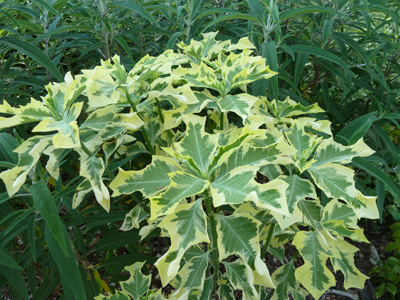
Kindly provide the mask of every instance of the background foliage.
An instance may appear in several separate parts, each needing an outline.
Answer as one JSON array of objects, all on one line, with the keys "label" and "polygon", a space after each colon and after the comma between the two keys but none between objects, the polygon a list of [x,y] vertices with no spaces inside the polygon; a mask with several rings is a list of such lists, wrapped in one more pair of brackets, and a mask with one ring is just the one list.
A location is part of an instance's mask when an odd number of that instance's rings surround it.
[{"label": "background foliage", "polygon": [[[332,123],[332,129],[338,142],[348,146],[362,137],[376,153],[368,158],[356,158],[351,165],[357,170],[356,187],[366,194],[378,196],[378,206],[382,224],[375,224],[376,230],[387,230],[394,220],[400,220],[399,164],[400,160],[399,63],[399,1],[266,1],[72,1],[14,0],[0,2],[0,97],[13,105],[25,105],[31,97],[38,99],[45,94],[44,86],[53,81],[62,81],[65,73],[79,74],[81,69],[89,69],[99,64],[100,59],[107,59],[118,53],[122,64],[129,70],[146,54],[157,55],[167,49],[176,48],[177,42],[198,39],[202,32],[219,31],[218,39],[237,41],[246,35],[257,46],[256,53],[263,56],[272,70],[279,72],[279,76],[252,84],[252,95],[267,95],[269,99],[283,100],[288,96],[303,105],[317,103],[327,112],[326,116]],[[66,186],[57,181],[45,184],[9,199],[2,184],[0,196],[0,252],[2,253],[0,287],[8,285],[15,299],[28,296],[24,278],[28,281],[29,290],[34,299],[44,299],[53,293],[57,294],[62,282],[66,300],[73,291],[69,287],[75,286],[90,299],[102,290],[114,289],[106,283],[122,281],[121,270],[136,260],[154,262],[153,253],[141,254],[149,251],[144,243],[131,243],[140,239],[136,231],[118,232],[118,221],[122,221],[134,203],[116,202],[108,214],[92,200],[79,210],[71,209],[72,196],[81,182],[77,172],[78,166],[77,155],[71,152],[61,157],[62,178],[69,180]],[[30,136],[31,125],[22,125],[13,130],[3,130],[0,134],[0,166],[2,171],[15,165],[18,157],[10,151]],[[65,249],[59,249],[46,225],[46,210],[49,215],[59,213],[59,234],[67,239]],[[135,162],[138,169],[148,163],[149,155],[143,152]],[[46,196],[55,206],[42,208],[34,200]],[[72,259],[78,259],[79,268],[68,268]],[[61,253],[70,253],[63,259],[59,259]],[[45,248],[53,255],[48,257]],[[73,279],[69,286],[67,278]]]}]

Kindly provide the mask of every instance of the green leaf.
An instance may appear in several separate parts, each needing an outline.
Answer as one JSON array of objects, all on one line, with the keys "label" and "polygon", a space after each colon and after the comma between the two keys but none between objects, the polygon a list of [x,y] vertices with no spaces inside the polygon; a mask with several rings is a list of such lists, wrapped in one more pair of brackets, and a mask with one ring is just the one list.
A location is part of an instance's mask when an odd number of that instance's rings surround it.
[{"label": "green leaf", "polygon": [[350,74],[354,77],[354,73],[349,69],[348,64],[347,64],[340,58],[336,55],[329,51],[314,47],[306,45],[292,45],[288,47],[290,47],[292,51],[299,53],[303,53],[318,56],[316,57],[322,58],[337,64],[339,65]]},{"label": "green leaf", "polygon": [[221,98],[218,100],[218,104],[222,111],[226,112],[226,113],[230,112],[234,112],[238,115],[244,120],[250,115],[250,110],[253,105],[258,99],[248,94],[242,93],[243,94],[229,95],[224,96],[226,97]]},{"label": "green leaf", "polygon": [[87,284],[85,278],[82,278],[78,267],[72,247],[65,228],[63,228],[62,235],[64,239],[63,245],[64,244],[67,251],[63,252],[59,245],[59,242],[54,238],[53,234],[47,225],[45,228],[45,236],[48,247],[51,255],[57,266],[64,283],[66,283],[68,287],[75,297],[75,299],[86,299],[86,295],[84,287],[84,284]]},{"label": "green leaf", "polygon": [[8,36],[0,37],[0,43],[17,50],[25,54],[31,58],[39,64],[51,72],[59,81],[63,81],[63,77],[59,71],[57,67],[50,58],[45,55],[42,51],[35,46],[29,43],[19,39]]},{"label": "green leaf", "polygon": [[129,279],[120,283],[122,289],[126,294],[130,296],[135,300],[139,300],[142,295],[146,294],[150,286],[151,282],[151,275],[145,276],[142,274],[141,269],[145,262],[137,262],[131,265],[124,268],[130,273]]},{"label": "green leaf", "polygon": [[22,271],[23,269],[15,260],[11,254],[7,251],[1,247],[0,248],[0,265],[2,265],[13,269],[20,270]]},{"label": "green leaf", "polygon": [[354,158],[352,164],[356,167],[364,170],[371,174],[375,177],[383,182],[386,186],[395,199],[396,203],[400,203],[400,188],[392,181],[390,177],[374,165],[365,159],[357,157],[358,158]]},{"label": "green leaf", "polygon": [[6,279],[23,297],[26,300],[30,299],[27,289],[24,276],[23,277],[22,271],[11,268],[8,267],[3,265],[0,269],[0,274],[2,274]]},{"label": "green leaf", "polygon": [[0,136],[0,153],[5,161],[13,163],[17,163],[18,161],[18,157],[17,153],[13,152],[18,146],[19,145],[17,139],[14,138],[14,137],[7,133],[1,131]]},{"label": "green leaf", "polygon": [[160,25],[144,7],[136,3],[135,3],[128,1],[114,1],[110,3],[110,7],[115,7],[124,8],[135,12],[140,16],[146,19],[158,27],[160,27]]},{"label": "green leaf", "polygon": [[66,243],[65,244],[64,231],[65,231],[63,223],[59,215],[58,209],[56,204],[49,190],[46,185],[43,181],[39,181],[37,184],[33,184],[30,188],[31,193],[36,207],[39,211],[50,231],[55,240],[58,244],[60,248],[67,257],[69,255]]},{"label": "green leaf", "polygon": [[281,22],[299,15],[304,14],[322,12],[334,14],[334,15],[341,14],[336,10],[326,7],[322,6],[310,5],[309,6],[293,8],[284,12],[280,15],[280,18]]},{"label": "green leaf", "polygon": [[180,263],[183,256],[187,249],[202,242],[210,243],[207,233],[206,220],[206,216],[203,210],[201,200],[197,200],[196,202],[179,205],[177,209],[171,214],[166,217],[159,225],[159,227],[167,231],[171,239],[171,245],[168,251],[155,264],[158,268],[163,286],[169,283],[176,275],[179,271],[180,267]]}]

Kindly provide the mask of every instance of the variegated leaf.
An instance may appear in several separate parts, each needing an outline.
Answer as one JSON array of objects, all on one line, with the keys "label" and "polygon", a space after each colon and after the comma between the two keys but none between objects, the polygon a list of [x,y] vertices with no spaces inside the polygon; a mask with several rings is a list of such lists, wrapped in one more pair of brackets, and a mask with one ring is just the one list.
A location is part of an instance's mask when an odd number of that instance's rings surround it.
[{"label": "variegated leaf", "polygon": [[316,191],[314,186],[309,180],[300,178],[296,175],[289,176],[282,176],[278,178],[286,182],[289,186],[286,192],[287,202],[290,213],[293,213],[298,201],[303,200],[307,198],[317,199]]},{"label": "variegated leaf", "polygon": [[20,107],[11,107],[5,100],[0,106],[0,113],[9,114],[15,115],[14,116],[5,118],[0,117],[0,130],[22,124],[39,121],[43,120],[47,118],[55,118],[54,114],[41,102],[31,98],[31,101],[27,105]]},{"label": "variegated leaf", "polygon": [[131,300],[130,297],[118,291],[117,290],[116,294],[109,296],[100,295],[95,297],[94,300]]},{"label": "variegated leaf", "polygon": [[280,267],[272,274],[272,278],[276,286],[274,293],[271,299],[274,300],[285,300],[289,299],[288,293],[297,290],[299,285],[295,277],[295,271],[294,262],[291,260],[289,263],[285,264]]},{"label": "variegated leaf", "polygon": [[168,173],[174,172],[179,169],[179,165],[172,159],[160,156],[152,156],[152,163],[142,170],[136,171],[125,171],[119,168],[119,172],[115,179],[111,182],[110,187],[113,191],[113,197],[123,194],[130,194],[136,191],[141,191],[145,197],[150,197],[169,187],[171,181]]},{"label": "variegated leaf", "polygon": [[296,278],[312,295],[315,299],[319,299],[328,288],[335,285],[335,278],[326,266],[326,262],[330,254],[321,244],[319,240],[320,236],[315,232],[311,231],[307,232],[301,231],[296,234],[292,244],[295,245],[299,251],[305,262],[302,266],[296,269],[295,274]]},{"label": "variegated leaf", "polygon": [[314,229],[319,230],[323,230],[323,226],[321,222],[322,214],[322,207],[318,202],[314,201],[303,200],[298,202],[298,206],[303,216],[303,222],[307,224],[307,225],[311,225]]},{"label": "variegated leaf", "polygon": [[334,249],[335,255],[332,259],[332,264],[335,271],[340,270],[343,274],[345,278],[344,283],[345,290],[352,287],[360,289],[364,289],[365,280],[369,278],[360,272],[354,264],[354,253],[358,251],[358,248],[341,239],[337,239],[332,246]]},{"label": "variegated leaf", "polygon": [[340,144],[333,141],[333,138],[329,138],[331,139],[324,140],[318,147],[315,153],[314,159],[315,159],[313,166],[318,166],[322,165],[326,163],[334,163],[346,164],[351,162],[352,158],[359,156],[363,157],[373,155],[374,151],[366,145],[361,138],[356,144],[349,146],[344,146]]},{"label": "variegated leaf", "polygon": [[376,218],[379,216],[375,202],[376,197],[368,197],[363,195],[355,188],[354,175],[354,171],[347,167],[333,163],[327,163],[320,166],[312,167],[307,170],[311,175],[317,186],[330,198],[336,198],[344,200],[353,207],[358,217]]},{"label": "variegated leaf", "polygon": [[208,186],[209,182],[198,177],[182,171],[178,171],[169,174],[171,182],[169,188],[163,193],[159,195],[150,198],[151,206],[151,219],[154,219],[160,216],[165,215],[172,213],[182,200],[188,197],[194,196],[204,191]]},{"label": "variegated leaf", "polygon": [[249,117],[250,113],[251,113],[250,110],[252,106],[257,100],[257,98],[248,94],[244,93],[240,94],[232,95],[227,95],[224,97],[222,97],[218,100],[218,104],[221,109],[221,111],[228,113],[229,112],[234,112],[238,115],[244,120]]},{"label": "variegated leaf", "polygon": [[151,275],[145,276],[141,271],[142,266],[143,268],[144,262],[137,262],[132,265],[124,267],[130,274],[130,276],[128,280],[120,282],[123,292],[130,296],[135,300],[139,300],[139,297],[147,293],[151,283]]},{"label": "variegated leaf", "polygon": [[9,196],[11,196],[18,192],[18,191],[25,182],[27,176],[30,171],[35,165],[39,160],[42,154],[51,144],[51,136],[46,137],[40,136],[36,136],[30,138],[25,141],[14,150],[14,152],[18,153],[19,158],[17,166],[9,170],[1,172],[0,177],[3,181],[6,187]]},{"label": "variegated leaf", "polygon": [[124,221],[120,228],[118,228],[122,231],[128,231],[134,228],[139,229],[140,229],[140,222],[144,220],[150,216],[150,214],[145,211],[140,205],[136,205],[133,209],[129,210],[131,211],[125,215]]},{"label": "variegated leaf", "polygon": [[214,206],[217,207],[226,204],[240,204],[244,202],[251,192],[255,193],[254,186],[250,186],[250,181],[252,181],[257,171],[257,168],[248,166],[249,167],[240,167],[236,168],[225,175],[216,179],[216,180],[211,183],[210,187]]},{"label": "variegated leaf", "polygon": [[257,190],[257,197],[252,199],[255,204],[260,208],[266,209],[279,214],[284,215],[289,215],[288,206],[286,195],[286,191],[289,186],[285,181],[278,179],[274,180],[264,184],[256,184]]},{"label": "variegated leaf", "polygon": [[97,108],[117,103],[121,95],[115,89],[117,85],[110,75],[112,71],[111,69],[107,69],[102,66],[98,66],[91,70],[82,70],[83,75],[77,75],[76,78],[85,84],[86,88],[86,94],[88,98],[88,102],[89,106],[88,111],[91,111]]},{"label": "variegated leaf", "polygon": [[174,299],[178,299],[183,300],[188,298],[182,297],[182,296],[193,290],[202,290],[204,285],[205,277],[205,272],[207,268],[209,259],[208,261],[209,251],[200,256],[196,256],[190,259],[179,272],[178,275],[181,279],[180,288],[169,298]]},{"label": "variegated leaf", "polygon": [[254,279],[251,268],[244,262],[240,259],[233,262],[223,262],[226,269],[228,279],[233,288],[238,290],[242,290],[243,294],[242,299],[245,300],[255,300],[259,299],[257,291],[254,286]]},{"label": "variegated leaf", "polygon": [[251,267],[254,272],[253,277],[254,275],[255,284],[272,287],[274,286],[270,277],[269,272],[265,264],[260,257],[260,251],[258,231],[259,231],[260,222],[248,214],[242,213],[237,213],[237,214],[229,216],[216,215],[217,223],[218,243],[219,259],[222,260],[232,255],[238,255]]},{"label": "variegated leaf", "polygon": [[46,169],[49,173],[54,179],[58,179],[60,174],[59,166],[61,161],[60,160],[61,156],[64,151],[63,149],[55,149],[53,145],[49,147],[43,152],[43,153],[49,157],[46,165]]},{"label": "variegated leaf", "polygon": [[204,131],[205,118],[199,117],[194,115],[190,115],[187,124],[187,129],[185,137],[180,142],[175,145],[175,150],[183,157],[192,160],[202,176],[205,176],[212,161],[214,155],[218,146],[218,134],[209,134]]},{"label": "variegated leaf", "polygon": [[158,268],[163,286],[169,283],[177,274],[180,268],[180,263],[183,256],[187,249],[202,242],[210,242],[207,233],[206,216],[202,208],[202,201],[199,200],[193,203],[181,204],[173,213],[168,215],[159,225],[160,228],[167,231],[171,239],[171,245],[167,253],[162,256],[155,264]]},{"label": "variegated leaf", "polygon": [[325,112],[317,105],[319,104],[315,104],[308,106],[304,106],[301,104],[294,101],[288,98],[284,101],[280,101],[274,100],[268,103],[268,107],[271,112],[276,118],[280,118],[297,116],[307,114]]},{"label": "variegated leaf", "polygon": [[83,106],[83,102],[79,102],[72,105],[67,115],[66,113],[61,120],[55,120],[48,118],[41,121],[33,130],[33,132],[45,132],[58,131],[58,134],[54,135],[52,139],[54,147],[57,149],[68,149],[72,148],[81,147],[79,134],[79,130],[78,125],[76,121],[80,114]]},{"label": "variegated leaf", "polygon": [[77,208],[81,203],[84,199],[85,196],[93,190],[89,180],[87,179],[85,179],[77,188],[75,193],[73,197],[72,206],[73,209]]},{"label": "variegated leaf", "polygon": [[100,205],[108,212],[110,209],[110,195],[108,190],[102,180],[102,176],[105,170],[104,162],[103,162],[102,158],[97,157],[93,156],[91,157],[84,156],[80,158],[81,166],[80,175],[86,178],[90,183],[96,198]]}]

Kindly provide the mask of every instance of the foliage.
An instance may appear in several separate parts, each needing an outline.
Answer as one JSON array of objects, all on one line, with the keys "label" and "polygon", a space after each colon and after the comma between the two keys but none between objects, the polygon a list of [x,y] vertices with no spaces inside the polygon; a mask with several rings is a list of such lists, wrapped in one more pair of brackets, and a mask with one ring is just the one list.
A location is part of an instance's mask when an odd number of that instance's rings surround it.
[{"label": "foliage", "polygon": [[[354,266],[353,255],[358,250],[344,239],[367,242],[356,221],[361,218],[378,218],[375,197],[365,195],[356,189],[353,170],[347,166],[355,157],[366,157],[374,153],[361,139],[346,147],[333,140],[329,121],[308,116],[325,113],[317,104],[304,106],[288,98],[284,101],[268,100],[263,96],[253,96],[247,93],[250,84],[258,80],[270,78],[276,74],[265,65],[265,59],[253,55],[254,47],[246,37],[236,43],[216,40],[216,33],[207,33],[202,40],[179,44],[180,52],[167,51],[157,57],[145,56],[127,73],[117,56],[90,70],[82,70],[82,74],[65,76],[65,82],[48,84],[47,93],[40,102],[33,98],[25,105],[13,107],[6,101],[0,107],[0,112],[8,116],[0,119],[1,128],[30,123],[36,124],[26,140],[18,142],[8,133],[4,134],[19,157],[11,157],[7,162],[12,168],[0,174],[10,198],[15,195],[29,198],[23,204],[30,208],[21,219],[38,210],[50,254],[57,268],[65,292],[78,299],[94,293],[96,288],[88,292],[85,273],[99,277],[89,268],[82,271],[73,259],[75,255],[66,229],[67,221],[58,217],[55,199],[63,198],[69,211],[83,206],[91,194],[106,211],[119,212],[118,205],[130,198],[139,201],[126,216],[122,228],[125,232],[137,227],[143,240],[156,229],[170,240],[168,250],[155,263],[163,286],[170,284],[174,290],[168,299],[206,299],[216,294],[223,298],[241,289],[244,299],[258,299],[268,291],[276,299],[287,299],[289,293],[297,299],[304,299],[307,294],[300,284],[317,299],[336,281],[325,263],[330,260],[335,272],[339,270],[345,275],[345,287],[363,287],[366,277]],[[136,287],[134,292],[127,287],[132,279],[121,284],[125,294],[118,293],[105,299],[126,298],[127,293],[136,298],[147,293],[148,281],[139,271],[144,263],[136,263],[127,269],[133,275],[142,278],[144,286]],[[21,270],[36,261],[35,257],[13,259],[9,254],[3,264],[22,277]],[[285,247],[290,241],[304,261],[302,266],[294,268],[294,260],[284,263]],[[272,275],[261,257],[268,251],[283,263]],[[75,169],[75,178],[62,179],[60,169]],[[102,279],[97,278],[98,286],[107,292],[112,292]],[[11,244],[20,231],[9,235],[7,243]],[[164,299],[159,292],[149,295],[150,299]],[[325,207],[321,205],[321,194],[330,201]],[[43,155],[47,156],[45,168],[40,160]],[[10,282],[17,288],[20,281]],[[33,229],[38,220],[33,216]],[[73,181],[74,189],[67,188]],[[152,261],[142,256],[142,261]]]},{"label": "foliage", "polygon": [[378,280],[377,278],[378,284],[376,291],[377,296],[381,297],[385,296],[385,299],[396,299],[400,292],[399,288],[400,280],[400,223],[399,222],[392,224],[393,234],[393,241],[389,243],[385,250],[393,253],[393,256],[389,257],[385,262],[379,261],[377,266],[374,267],[370,272],[370,274],[377,274]]}]

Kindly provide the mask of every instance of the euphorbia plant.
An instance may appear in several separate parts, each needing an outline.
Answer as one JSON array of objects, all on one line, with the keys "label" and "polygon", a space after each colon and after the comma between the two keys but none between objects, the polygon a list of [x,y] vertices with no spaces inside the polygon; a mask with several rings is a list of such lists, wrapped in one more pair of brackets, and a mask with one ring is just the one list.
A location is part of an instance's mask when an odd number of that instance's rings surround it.
[{"label": "euphorbia plant", "polygon": [[[163,287],[169,284],[174,288],[168,299],[210,299],[216,295],[223,299],[234,299],[234,290],[242,290],[242,299],[260,299],[268,292],[275,299],[287,299],[289,293],[296,299],[304,299],[308,292],[318,299],[336,280],[326,264],[329,259],[335,271],[341,270],[345,277],[345,287],[363,287],[365,278],[354,265],[353,256],[357,249],[345,240],[367,241],[356,224],[360,217],[373,218],[378,217],[374,197],[365,196],[355,188],[352,169],[345,166],[356,156],[369,156],[373,151],[361,140],[351,146],[343,146],[333,141],[328,120],[318,120],[307,115],[324,113],[317,105],[304,106],[289,99],[268,101],[265,97],[255,97],[247,94],[248,84],[260,79],[267,79],[275,74],[265,66],[265,60],[252,54],[252,46],[246,38],[233,45],[230,41],[216,41],[216,33],[209,33],[200,41],[192,41],[190,45],[180,44],[181,53],[167,52],[158,58],[145,57],[127,74],[116,57],[91,71],[67,79],[65,83],[48,87],[49,93],[42,103],[32,99],[31,107],[44,112],[37,115],[35,110],[20,108],[16,110],[3,103],[1,112],[15,114],[15,125],[23,122],[40,121],[33,131],[59,131],[55,134],[31,137],[20,146],[20,162],[17,167],[1,174],[11,195],[22,186],[27,174],[42,153],[50,156],[49,163],[57,151],[68,148],[77,151],[81,157],[80,174],[85,178],[74,200],[75,208],[81,203],[83,196],[93,190],[99,203],[109,210],[109,192],[105,182],[111,182],[112,197],[141,192],[144,198],[125,218],[122,230],[139,229],[143,237],[156,228],[160,228],[162,236],[169,237],[171,242],[168,250],[156,263]],[[128,268],[133,277],[121,285],[124,290],[106,299],[148,298],[165,299],[161,292],[147,294],[150,282],[140,271],[142,264],[135,264]],[[115,168],[134,158],[138,151],[151,153],[151,163],[139,170],[131,170],[121,167],[115,177]],[[270,270],[263,260],[267,250],[283,264],[276,270]],[[299,252],[285,264],[285,247],[290,242]],[[57,164],[46,167],[50,176],[56,177]],[[299,254],[305,263],[296,269],[293,261]],[[331,200],[324,208],[319,197],[323,193]],[[29,142],[42,146],[34,155]]]}]

